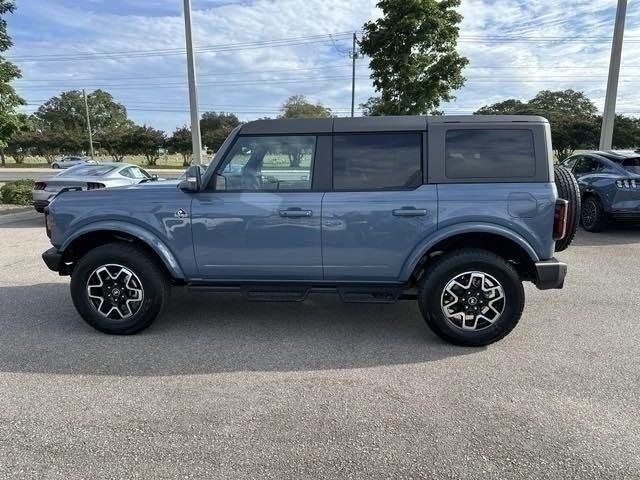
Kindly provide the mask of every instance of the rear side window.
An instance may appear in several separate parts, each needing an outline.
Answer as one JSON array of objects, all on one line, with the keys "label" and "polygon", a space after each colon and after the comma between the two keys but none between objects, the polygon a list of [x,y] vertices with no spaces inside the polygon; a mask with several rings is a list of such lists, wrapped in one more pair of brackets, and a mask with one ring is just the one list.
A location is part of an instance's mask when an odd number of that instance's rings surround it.
[{"label": "rear side window", "polygon": [[421,133],[384,133],[380,134],[341,134],[333,136],[333,184],[334,190],[365,190],[410,189],[415,188],[422,183],[421,153],[422,137]]},{"label": "rear side window", "polygon": [[525,178],[535,176],[535,157],[533,133],[529,130],[519,129],[452,129],[447,131],[445,145],[445,170],[447,178],[453,179],[488,178]]},{"label": "rear side window", "polygon": [[573,171],[574,174],[586,174],[596,172],[601,169],[602,164],[601,166],[600,162],[592,158],[586,157],[582,157],[577,163],[574,168]]}]

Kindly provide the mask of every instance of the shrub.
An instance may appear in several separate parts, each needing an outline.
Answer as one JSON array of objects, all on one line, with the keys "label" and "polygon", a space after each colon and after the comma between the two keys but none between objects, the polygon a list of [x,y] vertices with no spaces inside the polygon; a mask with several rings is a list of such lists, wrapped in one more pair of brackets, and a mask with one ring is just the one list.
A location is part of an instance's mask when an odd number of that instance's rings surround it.
[{"label": "shrub", "polygon": [[0,188],[0,197],[3,203],[7,204],[26,205],[30,204],[32,201],[32,190],[34,186],[34,181],[29,179],[23,179],[7,183]]}]

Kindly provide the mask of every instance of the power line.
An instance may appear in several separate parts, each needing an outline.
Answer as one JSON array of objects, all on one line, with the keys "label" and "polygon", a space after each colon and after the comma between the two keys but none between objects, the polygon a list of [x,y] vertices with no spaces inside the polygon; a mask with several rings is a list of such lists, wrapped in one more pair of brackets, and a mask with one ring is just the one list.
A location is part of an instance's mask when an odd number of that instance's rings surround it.
[{"label": "power line", "polygon": [[[169,49],[134,50],[115,52],[82,52],[66,54],[27,55],[11,57],[10,61],[34,62],[57,61],[69,61],[93,59],[107,59],[149,57],[161,56],[184,55],[187,50],[183,48]],[[215,52],[222,52],[262,48],[330,42],[337,37],[351,36],[353,32],[336,32],[338,33],[287,38],[228,44],[201,46],[194,49],[196,53]]]}]

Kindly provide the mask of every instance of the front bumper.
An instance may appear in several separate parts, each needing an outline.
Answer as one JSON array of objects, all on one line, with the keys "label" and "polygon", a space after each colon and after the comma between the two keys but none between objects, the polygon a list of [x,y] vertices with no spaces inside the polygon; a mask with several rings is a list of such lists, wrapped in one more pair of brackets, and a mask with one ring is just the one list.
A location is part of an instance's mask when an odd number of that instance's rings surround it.
[{"label": "front bumper", "polygon": [[58,252],[58,251],[54,246],[43,253],[42,257],[45,263],[50,270],[57,272],[61,272],[61,266],[63,265],[62,260],[62,254]]},{"label": "front bumper", "polygon": [[539,290],[554,289],[562,289],[567,270],[567,265],[554,258],[550,258],[552,259],[536,262],[535,263],[536,277],[535,284]]}]

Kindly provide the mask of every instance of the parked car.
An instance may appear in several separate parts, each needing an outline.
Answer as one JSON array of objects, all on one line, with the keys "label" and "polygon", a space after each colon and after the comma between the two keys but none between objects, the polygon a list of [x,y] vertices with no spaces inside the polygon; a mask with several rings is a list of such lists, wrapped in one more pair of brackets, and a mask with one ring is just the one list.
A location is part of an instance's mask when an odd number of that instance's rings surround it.
[{"label": "parked car", "polygon": [[579,196],[574,178],[558,166],[559,187],[555,187],[549,123],[541,117],[499,116],[381,117],[250,121],[232,131],[203,175],[200,166],[190,166],[184,181],[138,185],[123,189],[65,192],[56,196],[46,210],[45,225],[53,247],[42,255],[49,269],[71,276],[71,296],[80,315],[97,330],[114,334],[132,334],[147,328],[166,306],[172,284],[207,291],[240,291],[247,300],[303,301],[311,291],[336,291],[345,302],[391,303],[401,299],[416,299],[427,324],[444,339],[462,345],[483,345],[499,340],[516,327],[525,304],[522,282],[531,281],[540,289],[562,288],[567,266],[554,258],[554,251],[566,248],[575,231],[567,212]]},{"label": "parked car", "polygon": [[565,160],[562,165],[571,171],[576,178],[579,186],[582,198],[581,223],[584,229],[591,232],[598,232],[603,230],[610,221],[640,222],[640,151],[613,150],[611,151],[589,151],[574,155]]},{"label": "parked car", "polygon": [[56,175],[35,182],[33,190],[33,204],[36,211],[42,213],[52,197],[64,189],[91,190],[124,186],[157,180],[157,176],[151,175],[139,166],[125,163],[105,163],[101,164],[79,164]]},{"label": "parked car", "polygon": [[52,162],[51,167],[53,169],[66,169],[75,166],[83,164],[97,164],[98,162],[89,158],[85,157],[73,156],[68,156]]}]

